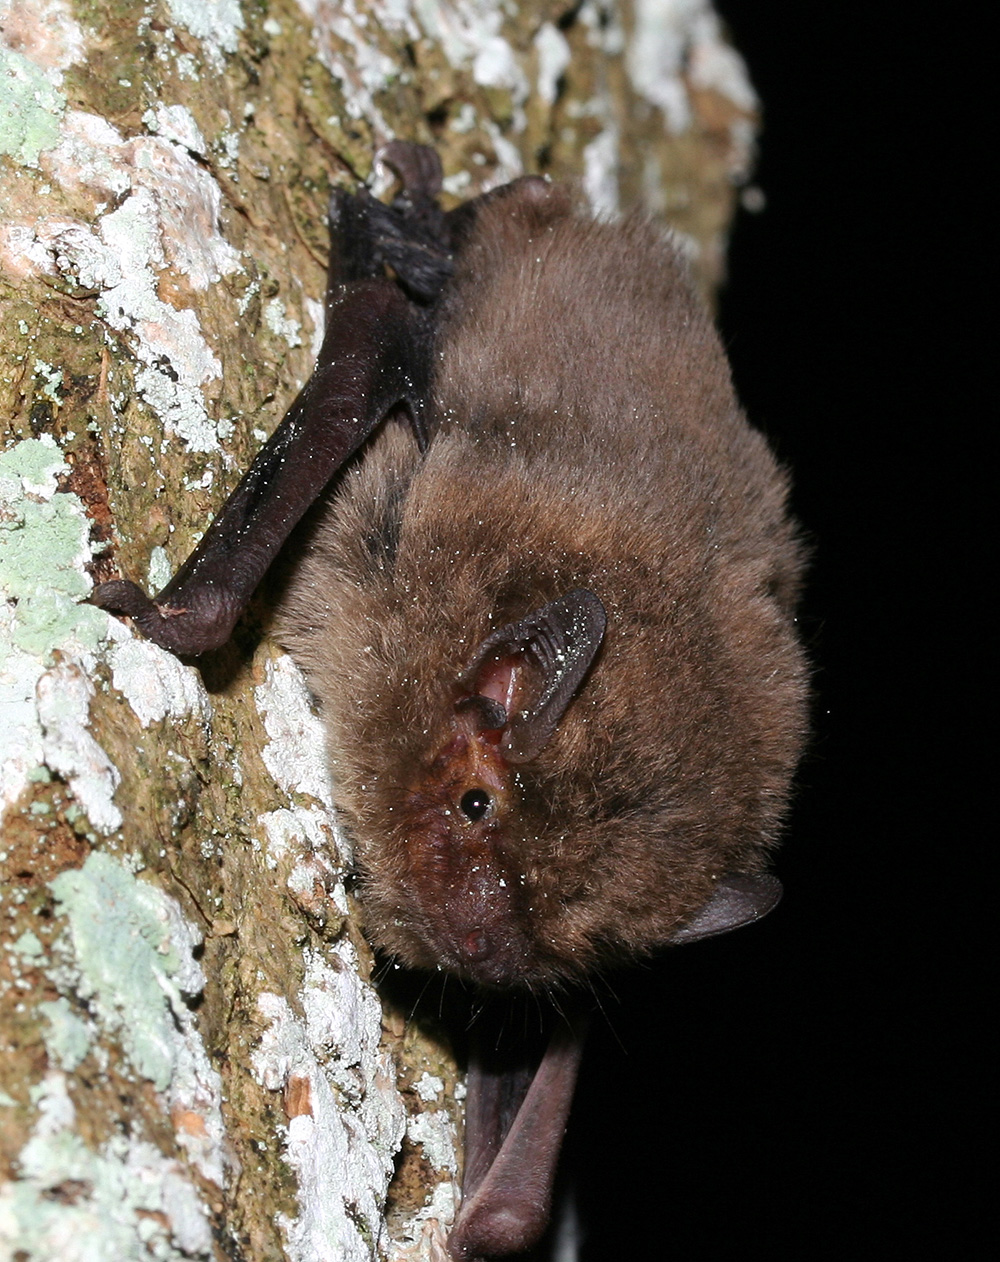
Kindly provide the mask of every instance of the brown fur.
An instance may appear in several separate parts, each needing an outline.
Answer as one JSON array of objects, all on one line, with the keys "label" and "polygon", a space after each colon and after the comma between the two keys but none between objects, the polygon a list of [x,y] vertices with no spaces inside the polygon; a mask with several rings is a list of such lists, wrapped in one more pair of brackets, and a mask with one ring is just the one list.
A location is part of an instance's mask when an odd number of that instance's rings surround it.
[{"label": "brown fur", "polygon": [[[719,875],[760,871],[779,828],[804,736],[806,674],[792,619],[803,555],[786,512],[786,478],[737,405],[723,351],[669,241],[641,219],[610,226],[583,218],[559,190],[546,198],[510,196],[483,208],[446,294],[438,340],[430,449],[422,456],[401,426],[386,425],[343,479],[292,580],[282,614],[282,638],[307,672],[327,725],[335,790],[362,872],[369,929],[376,941],[411,965],[455,967],[488,982],[547,984],[660,945],[709,899]],[[509,770],[494,819],[458,835],[449,807],[466,782],[454,727],[455,686],[489,632],[580,586],[599,595],[609,622],[600,654],[548,746],[533,762]],[[464,965],[447,944],[481,922],[508,942],[492,972]]]}]

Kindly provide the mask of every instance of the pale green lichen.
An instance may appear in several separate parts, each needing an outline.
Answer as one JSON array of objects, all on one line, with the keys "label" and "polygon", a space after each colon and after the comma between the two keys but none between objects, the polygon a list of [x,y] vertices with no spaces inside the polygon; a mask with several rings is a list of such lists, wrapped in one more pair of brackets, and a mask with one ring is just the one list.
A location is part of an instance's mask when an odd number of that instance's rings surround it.
[{"label": "pale green lichen", "polygon": [[40,152],[55,147],[59,140],[59,124],[66,107],[65,98],[50,83],[41,68],[22,54],[0,46],[0,151],[25,166],[37,166]]},{"label": "pale green lichen", "polygon": [[[62,457],[52,441],[28,439],[0,455],[0,597],[7,600],[11,613],[10,642],[13,647],[44,658],[73,637],[85,649],[95,651],[106,630],[108,617],[96,608],[79,603],[89,592],[92,584],[83,567],[89,556],[87,519],[81,504],[71,495],[54,494],[56,474],[64,468]],[[6,652],[0,647],[0,667]],[[43,501],[27,497],[46,496]]]},{"label": "pale green lichen", "polygon": [[35,933],[30,929],[24,931],[12,945],[13,951],[29,959],[37,959],[45,953],[41,942]]},{"label": "pale green lichen", "polygon": [[178,1024],[186,1026],[189,1018],[180,992],[198,993],[205,981],[190,952],[197,941],[173,900],[152,885],[138,879],[121,864],[103,853],[92,853],[81,869],[63,872],[50,883],[61,910],[68,918],[75,965],[81,977],[76,990],[108,1029],[116,1035],[135,1070],[162,1091],[170,1084],[178,1054]]},{"label": "pale green lichen", "polygon": [[53,1001],[47,1001],[39,1004],[39,1011],[48,1020],[48,1028],[42,1032],[50,1062],[71,1073],[89,1053],[91,1042],[91,1025],[74,1012],[66,998],[60,997]]},{"label": "pale green lichen", "polygon": [[[93,655],[109,629],[108,615],[82,601],[92,587],[85,565],[91,558],[88,522],[82,504],[73,494],[57,492],[57,477],[67,470],[55,441],[48,435],[18,443],[0,456],[0,801],[12,807],[43,764],[64,778],[94,826],[109,833],[121,826],[121,816],[112,799],[120,777],[89,731],[89,708],[93,693]],[[53,666],[55,650],[62,656]]]},{"label": "pale green lichen", "polygon": [[41,395],[57,405],[61,402],[59,390],[63,382],[63,375],[62,370],[54,367],[37,358],[34,364],[34,371],[42,380]]},{"label": "pale green lichen", "polygon": [[155,545],[151,550],[147,573],[148,582],[152,591],[158,591],[167,584],[172,575],[172,568],[165,549],[159,545]]},{"label": "pale green lichen", "polygon": [[52,435],[45,435],[38,439],[28,439],[15,445],[0,455],[0,477],[18,480],[26,493],[35,494],[47,499],[54,493],[57,487],[57,475],[65,471],[66,465]]},{"label": "pale green lichen", "polygon": [[[58,1258],[62,1262],[139,1262],[203,1256],[212,1252],[211,1230],[196,1191],[177,1164],[146,1141],[117,1135],[95,1152],[72,1130],[76,1115],[62,1073],[52,1072],[30,1092],[40,1114],[31,1137],[18,1156],[19,1178],[0,1189],[0,1238],[11,1254],[37,1262]],[[53,1195],[53,1189],[61,1189],[64,1195]]]},{"label": "pale green lichen", "polygon": [[50,883],[61,913],[68,919],[67,930],[53,946],[53,954],[63,961],[47,968],[48,976],[62,993],[85,1003],[91,1022],[71,1023],[72,1008],[43,1009],[54,1027],[45,1040],[52,1060],[68,1068],[85,1055],[91,1038],[108,1035],[117,1041],[124,1055],[119,1066],[150,1080],[160,1093],[165,1114],[198,1115],[201,1125],[178,1129],[175,1138],[199,1172],[220,1187],[224,1184],[224,1127],[221,1112],[221,1079],[211,1065],[187,999],[201,992],[206,980],[192,953],[201,940],[174,899],[135,875],[128,860],[119,861],[99,851],[90,855],[81,869],[63,872]]}]

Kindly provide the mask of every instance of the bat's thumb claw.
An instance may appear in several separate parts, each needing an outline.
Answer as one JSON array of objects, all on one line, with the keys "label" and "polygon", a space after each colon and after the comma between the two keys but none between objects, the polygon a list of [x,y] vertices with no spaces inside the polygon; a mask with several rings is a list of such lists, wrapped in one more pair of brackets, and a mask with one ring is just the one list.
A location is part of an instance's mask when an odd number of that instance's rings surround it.
[{"label": "bat's thumb claw", "polygon": [[211,586],[201,593],[200,608],[193,610],[186,605],[179,607],[163,599],[167,588],[159,594],[162,604],[148,597],[133,581],[115,580],[100,585],[91,593],[90,602],[114,614],[130,617],[145,637],[178,656],[196,656],[221,646],[228,639],[239,612],[238,606],[235,610]]}]

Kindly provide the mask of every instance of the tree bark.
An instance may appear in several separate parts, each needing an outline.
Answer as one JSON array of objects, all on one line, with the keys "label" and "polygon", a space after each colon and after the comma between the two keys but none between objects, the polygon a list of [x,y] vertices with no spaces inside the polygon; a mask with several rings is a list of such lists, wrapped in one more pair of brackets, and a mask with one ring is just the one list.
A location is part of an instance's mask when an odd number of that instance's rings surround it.
[{"label": "tree bark", "polygon": [[0,758],[3,787],[0,1138],[0,1239],[15,1258],[439,1259],[458,1196],[462,1081],[443,1032],[378,999],[345,876],[350,862],[333,816],[318,723],[295,665],[269,641],[263,602],[225,649],[189,667],[84,602],[93,582],[124,573],[158,589],[192,546],[309,373],[321,332],[328,191],[371,177],[374,150],[394,135],[436,144],[445,165],[447,194],[461,199],[529,170],[577,180],[601,214],[640,204],[686,234],[697,280],[708,296],[721,277],[726,226],[750,163],[757,105],[740,59],[727,45],[707,0],[527,0],[501,8],[483,0],[287,0],[255,6],[234,1],[0,0],[0,417]]}]

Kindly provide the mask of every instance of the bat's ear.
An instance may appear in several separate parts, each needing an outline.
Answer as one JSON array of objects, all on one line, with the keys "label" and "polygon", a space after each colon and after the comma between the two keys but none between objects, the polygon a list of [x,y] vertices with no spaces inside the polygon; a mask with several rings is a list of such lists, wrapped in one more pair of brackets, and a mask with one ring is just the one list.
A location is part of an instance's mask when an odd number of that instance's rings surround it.
[{"label": "bat's ear", "polygon": [[[475,711],[480,729],[502,731],[501,747],[508,761],[518,763],[533,760],[548,743],[599,650],[606,628],[606,614],[600,599],[590,590],[580,588],[497,630],[481,644],[470,667],[460,681],[475,693],[458,704],[460,709]],[[516,693],[519,707],[508,714],[508,688],[500,688],[505,700],[497,699],[495,689],[486,680],[506,670],[508,679],[521,665],[532,678],[532,684]]]},{"label": "bat's ear", "polygon": [[770,912],[780,901],[782,890],[781,882],[771,874],[754,875],[732,875],[720,878],[712,898],[691,920],[674,933],[670,941],[679,944],[719,935],[755,922]]}]

